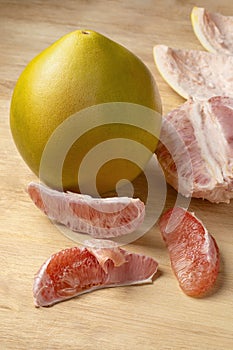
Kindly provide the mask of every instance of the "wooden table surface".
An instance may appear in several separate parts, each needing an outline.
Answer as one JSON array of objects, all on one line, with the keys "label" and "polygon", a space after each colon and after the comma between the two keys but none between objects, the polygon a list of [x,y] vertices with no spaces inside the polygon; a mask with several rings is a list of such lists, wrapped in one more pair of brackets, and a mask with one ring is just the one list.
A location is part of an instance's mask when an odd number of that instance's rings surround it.
[{"label": "wooden table surface", "polygon": [[[202,49],[193,32],[190,21],[190,12],[194,5],[207,7],[210,11],[217,11],[227,15],[233,15],[233,4],[230,0],[213,1],[137,0],[127,1],[69,0],[63,1],[47,0],[0,0],[0,194],[1,209],[0,214],[0,245],[1,249],[0,268],[0,349],[7,349],[109,349],[233,349],[233,201],[229,204],[214,204],[196,199],[191,201],[190,208],[204,223],[217,240],[221,253],[221,269],[215,292],[207,298],[195,299],[185,296],[179,288],[170,267],[168,255],[156,225],[143,237],[127,246],[130,250],[147,254],[157,259],[159,263],[159,277],[150,285],[123,287],[99,290],[56,305],[50,308],[34,308],[32,296],[32,285],[34,275],[44,260],[51,254],[63,248],[74,246],[74,242],[62,235],[57,229],[31,202],[25,190],[27,183],[36,179],[19,155],[13,142],[9,127],[9,109],[12,92],[18,76],[27,63],[38,53],[64,34],[79,28],[88,28],[101,32],[130,49],[146,63],[157,81],[162,98],[164,113],[184,102],[162,79],[157,71],[153,61],[152,51],[153,45],[160,43],[182,48],[195,49]],[[168,187],[168,194],[165,206],[169,207],[174,202],[176,195],[175,191]]]}]

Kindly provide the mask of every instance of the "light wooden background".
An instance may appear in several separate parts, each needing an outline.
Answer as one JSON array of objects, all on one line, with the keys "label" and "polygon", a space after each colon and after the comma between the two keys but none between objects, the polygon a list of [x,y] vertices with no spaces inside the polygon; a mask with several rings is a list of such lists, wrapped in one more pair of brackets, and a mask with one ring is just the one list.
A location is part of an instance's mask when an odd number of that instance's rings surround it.
[{"label": "light wooden background", "polygon": [[[216,205],[200,200],[192,200],[190,207],[204,222],[219,244],[221,255],[221,270],[215,293],[204,299],[193,299],[184,295],[180,290],[170,268],[168,256],[156,225],[142,238],[131,244],[128,248],[137,252],[142,252],[156,258],[160,265],[159,277],[150,285],[115,288],[96,291],[57,305],[51,308],[34,309],[32,297],[33,276],[43,261],[51,254],[65,247],[72,247],[74,243],[61,234],[32,204],[24,190],[28,182],[36,179],[20,157],[13,143],[9,128],[9,110],[11,95],[18,76],[27,63],[39,52],[61,36],[78,28],[97,30],[124,45],[140,57],[148,66],[157,80],[165,113],[184,101],[164,83],[158,74],[153,61],[152,50],[153,45],[161,43],[181,48],[202,49],[193,32],[190,22],[190,11],[194,5],[205,6],[210,10],[233,15],[233,4],[230,0],[213,1],[157,0],[105,1],[91,0],[87,1],[75,0],[60,1],[0,0],[0,248],[0,349],[46,349],[50,350],[63,349],[154,349],[233,349],[233,203]],[[176,192],[169,188],[166,207],[172,205],[176,197]],[[138,182],[139,191],[143,191]]]}]

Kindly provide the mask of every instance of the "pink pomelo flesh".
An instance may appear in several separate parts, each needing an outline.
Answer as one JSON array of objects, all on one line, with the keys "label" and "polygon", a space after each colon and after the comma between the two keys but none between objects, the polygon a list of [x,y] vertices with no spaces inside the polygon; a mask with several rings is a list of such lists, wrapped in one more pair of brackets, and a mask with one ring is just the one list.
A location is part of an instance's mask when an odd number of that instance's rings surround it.
[{"label": "pink pomelo flesh", "polygon": [[171,264],[174,273],[182,290],[189,296],[198,297],[205,295],[213,288],[219,271],[220,261],[219,249],[214,238],[210,235],[200,220],[198,219],[191,213],[182,208],[176,207],[165,212],[160,219],[159,226],[170,256]]},{"label": "pink pomelo flesh", "polygon": [[143,222],[145,214],[145,204],[139,199],[124,197],[102,198],[93,198],[88,195],[78,194],[69,192],[67,193],[53,190],[41,184],[33,183],[33,182],[28,185],[28,193],[35,205],[40,209],[51,219],[66,226],[72,230],[75,231],[88,234],[95,238],[107,238],[118,237],[132,232],[138,228]]},{"label": "pink pomelo flesh", "polygon": [[53,255],[48,259],[44,263],[39,270],[34,279],[33,292],[35,306],[50,306],[56,303],[79,295],[88,292],[101,288],[118,286],[147,283],[152,282],[152,278],[156,272],[158,267],[158,263],[153,258],[138,254],[128,252],[120,248],[84,248],[72,247],[74,248],[65,249]]}]

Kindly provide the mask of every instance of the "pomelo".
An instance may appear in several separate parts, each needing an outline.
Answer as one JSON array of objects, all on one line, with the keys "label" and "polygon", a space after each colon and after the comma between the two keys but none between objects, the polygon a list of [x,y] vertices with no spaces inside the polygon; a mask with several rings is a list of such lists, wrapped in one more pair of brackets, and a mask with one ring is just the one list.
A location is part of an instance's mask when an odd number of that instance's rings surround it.
[{"label": "pomelo", "polygon": [[152,278],[156,272],[159,264],[151,257],[129,252],[120,248],[107,248],[97,249],[73,247],[61,251],[48,258],[41,267],[35,277],[33,287],[34,302],[36,307],[50,306],[61,301],[66,300],[84,293],[90,292],[97,289],[109,287],[147,283],[152,282]]},{"label": "pomelo", "polygon": [[203,224],[193,213],[189,212],[184,209],[179,207],[175,207],[167,210],[160,218],[159,225],[162,235],[169,252],[172,268],[182,290],[188,295],[194,297],[200,297],[205,295],[210,292],[214,285],[218,275],[220,264],[220,258],[219,249],[215,240],[208,232]]},{"label": "pomelo", "polygon": [[[125,102],[147,107],[160,113],[161,109],[160,97],[153,76],[141,60],[121,45],[96,32],[89,30],[77,30],[66,35],[50,46],[33,59],[26,67],[19,78],[14,90],[11,103],[10,120],[12,134],[16,145],[25,162],[35,174],[39,175],[41,158],[46,145],[51,136],[60,125],[72,115],[91,106],[113,102]],[[157,139],[147,131],[132,125],[128,125],[120,123],[111,123],[112,119],[109,125],[101,125],[93,128],[84,134],[72,144],[64,160],[62,171],[62,190],[80,191],[78,180],[79,167],[86,154],[98,144],[110,139],[127,138],[140,143],[153,152],[157,144]],[[99,194],[115,189],[115,185],[120,179],[125,178],[131,181],[141,172],[140,166],[129,160],[120,157],[117,159],[109,160],[99,171],[96,178]],[[52,188],[61,189],[56,174],[49,168],[43,170],[42,181]],[[154,130],[157,119],[156,115],[154,119],[147,122],[147,130]],[[144,159],[145,164],[148,159],[148,155]],[[58,157],[55,151],[54,158]]]},{"label": "pomelo", "polygon": [[158,145],[156,151],[157,158],[162,168],[166,178],[166,181],[185,197],[192,198],[190,197],[206,199],[213,203],[229,203],[233,196],[233,98],[221,96],[216,96],[209,99],[189,99],[183,104],[168,113],[163,120],[163,125],[160,136],[161,141]]},{"label": "pomelo", "polygon": [[133,232],[143,222],[145,213],[145,207],[143,202],[137,198],[120,197],[102,198],[93,198],[88,195],[73,193],[63,193],[49,188],[40,184],[31,182],[28,186],[28,193],[35,205],[46,214],[49,218],[66,226],[76,232],[86,233],[96,238],[107,238],[118,237]]}]

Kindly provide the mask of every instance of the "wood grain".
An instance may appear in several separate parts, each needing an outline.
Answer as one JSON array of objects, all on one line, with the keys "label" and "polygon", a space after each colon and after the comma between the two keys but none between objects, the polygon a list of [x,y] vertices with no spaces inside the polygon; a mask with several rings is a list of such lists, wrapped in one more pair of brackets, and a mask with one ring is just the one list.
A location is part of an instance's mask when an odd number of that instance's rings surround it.
[{"label": "wood grain", "polygon": [[[171,270],[167,253],[156,225],[143,237],[129,245],[128,249],[153,256],[159,261],[160,267],[159,275],[152,285],[137,286],[106,289],[87,294],[47,309],[37,309],[33,307],[32,292],[33,277],[43,261],[51,254],[65,247],[72,247],[74,243],[61,234],[31,203],[25,190],[27,182],[37,179],[26,166],[14,146],[9,127],[9,114],[10,100],[14,85],[20,73],[27,63],[39,52],[61,36],[78,28],[88,28],[99,31],[130,49],[146,63],[157,81],[163,103],[164,113],[184,102],[160,77],[153,62],[152,51],[153,45],[161,43],[177,47],[193,49],[203,49],[192,32],[190,21],[190,11],[194,5],[207,7],[212,11],[218,11],[224,14],[233,15],[233,5],[229,0],[215,1],[149,0],[113,1],[77,1],[73,0],[59,1],[0,0],[0,180],[0,238],[1,242],[0,303],[0,337],[1,349],[45,349],[49,350],[64,349],[173,349],[232,349],[233,341],[233,203],[216,205],[200,200],[192,200],[190,207],[204,222],[219,244],[221,255],[221,270],[216,288],[213,294],[203,299],[193,299],[185,296],[180,290]],[[173,204],[176,197],[175,191],[168,187],[168,192],[165,208]],[[137,189],[143,193],[139,178]]]}]

